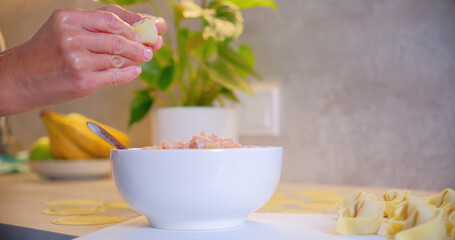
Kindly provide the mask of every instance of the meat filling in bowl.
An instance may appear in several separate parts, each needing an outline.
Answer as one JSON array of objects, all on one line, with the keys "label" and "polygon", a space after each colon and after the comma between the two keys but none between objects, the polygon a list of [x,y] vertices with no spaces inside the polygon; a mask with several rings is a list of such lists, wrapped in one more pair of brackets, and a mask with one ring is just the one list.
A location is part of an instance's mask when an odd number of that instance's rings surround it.
[{"label": "meat filling in bowl", "polygon": [[167,141],[162,142],[161,146],[157,146],[155,145],[145,147],[141,149],[214,149],[237,148],[242,148],[243,146],[238,143],[236,143],[230,138],[226,138],[224,139],[214,134],[210,135],[206,135],[205,132],[201,132],[201,133],[195,136],[188,142],[182,141],[184,140],[177,141],[171,144]]}]

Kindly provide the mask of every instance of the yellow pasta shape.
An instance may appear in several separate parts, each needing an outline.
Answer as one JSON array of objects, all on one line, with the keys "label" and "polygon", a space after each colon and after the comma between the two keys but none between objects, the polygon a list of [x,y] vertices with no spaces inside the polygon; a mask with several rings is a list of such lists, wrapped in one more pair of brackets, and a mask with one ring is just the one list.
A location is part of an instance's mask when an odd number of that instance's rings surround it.
[{"label": "yellow pasta shape", "polygon": [[453,203],[448,204],[443,208],[441,210],[441,216],[445,223],[447,234],[450,234],[452,230],[454,227],[452,222],[450,222],[450,216],[454,214],[452,213],[455,213],[455,202],[451,202]]},{"label": "yellow pasta shape", "polygon": [[360,199],[353,202],[348,206],[344,208],[339,210],[339,216],[337,222],[337,232],[343,235],[359,235],[376,234],[380,228],[382,223],[385,204],[376,200],[367,197],[367,198]]},{"label": "yellow pasta shape", "polygon": [[403,217],[405,218],[402,230],[395,234],[395,240],[446,240],[446,233],[445,226],[440,213],[430,206],[425,206],[426,204],[421,202],[413,201],[409,201],[407,207],[403,206],[400,213],[395,217],[399,218]]},{"label": "yellow pasta shape", "polygon": [[395,213],[397,209],[398,208],[404,204],[406,202],[410,200],[415,200],[420,201],[420,198],[416,196],[409,194],[407,194],[403,200],[403,201],[397,204],[389,204],[388,207],[386,203],[386,206],[387,216],[389,219],[393,218]]},{"label": "yellow pasta shape", "polygon": [[393,237],[397,233],[403,230],[406,221],[415,211],[419,211],[419,214],[424,216],[424,219],[427,219],[433,217],[436,209],[432,206],[420,201],[416,200],[411,200],[402,203],[395,211],[393,218],[389,218],[388,225],[386,229],[389,236]]},{"label": "yellow pasta shape", "polygon": [[455,239],[455,226],[454,228],[455,224],[455,212],[452,212],[449,217],[448,219],[452,226],[452,229],[450,233],[450,237],[453,239]]},{"label": "yellow pasta shape", "polygon": [[428,200],[427,200],[429,204],[433,205],[438,208],[442,208],[448,204],[452,202],[455,202],[455,191],[449,188],[447,188],[439,193],[428,198]]},{"label": "yellow pasta shape", "polygon": [[374,194],[368,193],[365,191],[361,190],[353,193],[341,201],[337,203],[337,209],[340,210],[350,205],[354,202],[358,200],[369,198],[372,199],[376,199],[376,197]]},{"label": "yellow pasta shape", "polygon": [[406,200],[408,195],[410,191],[407,190],[391,189],[387,191],[382,195],[382,200],[384,201],[386,206],[385,209],[384,216],[386,217],[393,214],[393,212],[400,203]]}]

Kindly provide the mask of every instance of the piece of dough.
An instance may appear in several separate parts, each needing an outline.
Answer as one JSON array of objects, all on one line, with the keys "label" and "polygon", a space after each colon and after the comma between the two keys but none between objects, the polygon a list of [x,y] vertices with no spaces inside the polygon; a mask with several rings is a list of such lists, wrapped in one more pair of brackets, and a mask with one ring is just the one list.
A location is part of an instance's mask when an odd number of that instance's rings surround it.
[{"label": "piece of dough", "polygon": [[389,224],[387,228],[387,233],[392,236],[397,240],[445,240],[446,235],[445,226],[440,213],[433,206],[417,200],[410,200],[405,202],[397,209],[393,218],[389,220]]},{"label": "piece of dough", "polygon": [[361,235],[376,234],[380,228],[382,223],[385,205],[383,202],[380,202],[371,198],[367,197],[362,199],[356,200],[346,207],[339,210],[339,214],[336,228],[338,233],[345,235]]},{"label": "piece of dough", "polygon": [[442,208],[446,205],[452,202],[455,202],[455,191],[449,188],[447,188],[439,193],[432,196],[427,199],[428,203],[438,208]]},{"label": "piece of dough", "polygon": [[361,190],[353,193],[341,201],[337,203],[337,207],[339,210],[344,208],[350,205],[354,202],[358,200],[366,199],[367,198],[372,199],[376,199],[376,197],[374,194],[368,193],[365,191]]},{"label": "piece of dough", "polygon": [[441,216],[445,223],[447,234],[449,234],[451,233],[454,226],[452,222],[450,222],[450,218],[451,214],[455,213],[455,202],[451,202],[453,203],[448,204],[443,208],[439,211],[441,211]]},{"label": "piece of dough", "polygon": [[98,213],[104,212],[106,211],[104,207],[73,207],[69,208],[53,208],[44,210],[43,213],[50,215],[80,215]]},{"label": "piece of dough", "polygon": [[103,202],[99,200],[89,199],[70,199],[66,200],[60,200],[47,202],[46,205],[48,206],[57,207],[55,206],[64,207],[68,207],[87,206],[96,206],[101,205],[104,203]]},{"label": "piece of dough", "polygon": [[59,225],[93,225],[108,224],[120,222],[125,220],[125,217],[121,216],[107,215],[85,215],[81,216],[72,216],[53,220],[52,223]]},{"label": "piece of dough", "polygon": [[450,237],[453,239],[455,239],[455,212],[452,212],[449,217],[450,218],[448,218],[450,222],[452,225],[452,229],[450,233]]},{"label": "piece of dough", "polygon": [[155,24],[156,20],[155,16],[152,18],[144,18],[133,24],[132,26],[136,34],[139,36],[141,43],[149,44],[152,45],[156,43],[158,39],[158,32]]},{"label": "piece of dough", "polygon": [[123,202],[113,202],[111,203],[107,203],[104,205],[106,208],[115,209],[131,209],[131,208],[127,203]]},{"label": "piece of dough", "polygon": [[419,214],[423,217],[420,219],[425,219],[430,218],[434,215],[435,209],[434,207],[426,203],[416,200],[412,200],[404,202],[396,209],[393,217],[389,218],[387,229],[387,233],[391,238],[397,233],[403,230],[405,222],[415,211],[419,211]]},{"label": "piece of dough", "polygon": [[384,211],[387,211],[387,216],[385,215],[383,215],[389,218],[393,218],[397,208],[398,208],[402,205],[407,201],[412,200],[416,200],[420,201],[420,198],[416,196],[409,194],[407,194],[402,201],[396,204],[394,203],[390,203],[388,206],[386,203],[386,210]]},{"label": "piece of dough", "polygon": [[389,209],[391,213],[394,209],[393,207],[391,210],[391,205],[397,205],[404,201],[409,192],[408,190],[391,189],[387,191],[382,195],[382,200],[385,202],[386,206],[384,216],[387,217],[388,217],[389,213]]},{"label": "piece of dough", "polygon": [[433,219],[429,219],[427,222],[415,225],[421,217],[415,211],[414,214],[406,221],[404,226],[403,231],[399,232],[395,235],[395,240],[446,240],[446,233],[444,223],[442,219],[439,215],[434,216]]}]

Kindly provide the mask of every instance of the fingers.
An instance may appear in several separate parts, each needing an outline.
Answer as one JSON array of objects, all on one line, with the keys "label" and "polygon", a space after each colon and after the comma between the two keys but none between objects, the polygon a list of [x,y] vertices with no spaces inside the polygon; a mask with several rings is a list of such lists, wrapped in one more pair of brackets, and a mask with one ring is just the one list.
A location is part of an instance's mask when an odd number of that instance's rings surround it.
[{"label": "fingers", "polygon": [[78,20],[83,28],[88,31],[93,32],[100,32],[120,35],[128,39],[133,41],[137,41],[137,37],[133,29],[129,24],[125,22],[116,15],[112,13],[104,11],[88,10],[83,10],[83,17],[80,17]]},{"label": "fingers", "polygon": [[158,36],[158,37],[157,41],[154,45],[150,46],[154,51],[159,50],[163,45],[163,41],[161,36]]},{"label": "fingers", "polygon": [[117,5],[109,5],[99,8],[98,9],[98,10],[105,11],[113,13],[130,25],[134,24],[136,22],[141,19],[144,15],[145,14],[140,14],[132,12],[120,7]]},{"label": "fingers", "polygon": [[96,38],[88,36],[83,39],[89,51],[95,53],[101,53],[115,55],[119,55],[123,57],[128,58],[135,62],[142,62],[146,61],[151,60],[153,56],[153,52],[147,47],[137,42],[129,40],[119,35],[114,34],[100,33],[96,33]]},{"label": "fingers", "polygon": [[103,54],[92,54],[94,55],[88,57],[83,60],[85,60],[87,65],[90,69],[90,70],[97,71],[101,71],[106,70],[112,68],[122,68],[130,66],[137,65],[137,63],[130,60],[130,59],[122,57],[117,55]]},{"label": "fingers", "polygon": [[[136,13],[132,12],[120,7],[117,5],[109,5],[101,8],[98,8],[98,10],[105,11],[113,13],[119,17],[121,19],[130,25],[134,24],[142,18],[149,16],[145,14]],[[156,24],[157,29],[160,36],[164,35],[167,30],[167,25],[164,19],[160,17],[157,17]]]},{"label": "fingers", "polygon": [[118,68],[120,69],[114,68],[108,69],[103,71],[95,72],[93,74],[94,79],[98,80],[97,83],[97,88],[107,86],[111,86],[128,83],[140,75],[140,74],[142,70],[139,66],[132,65],[134,66],[123,67],[125,68]]},{"label": "fingers", "polygon": [[158,35],[163,36],[167,30],[167,25],[163,18],[159,17],[157,17],[156,20],[155,24],[157,28],[158,32]]}]

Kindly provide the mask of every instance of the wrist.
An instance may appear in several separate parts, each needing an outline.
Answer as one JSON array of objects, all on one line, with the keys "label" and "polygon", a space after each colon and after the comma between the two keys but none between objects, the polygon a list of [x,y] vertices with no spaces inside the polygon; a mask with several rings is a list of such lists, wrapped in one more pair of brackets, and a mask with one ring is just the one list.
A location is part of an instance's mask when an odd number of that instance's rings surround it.
[{"label": "wrist", "polygon": [[22,69],[20,62],[19,49],[20,45],[16,47],[8,50],[0,54],[0,116],[5,116],[19,113],[28,110],[27,105],[25,102],[26,98],[24,98],[23,94],[24,90],[20,85],[21,79],[23,79],[25,74],[25,69]]}]

